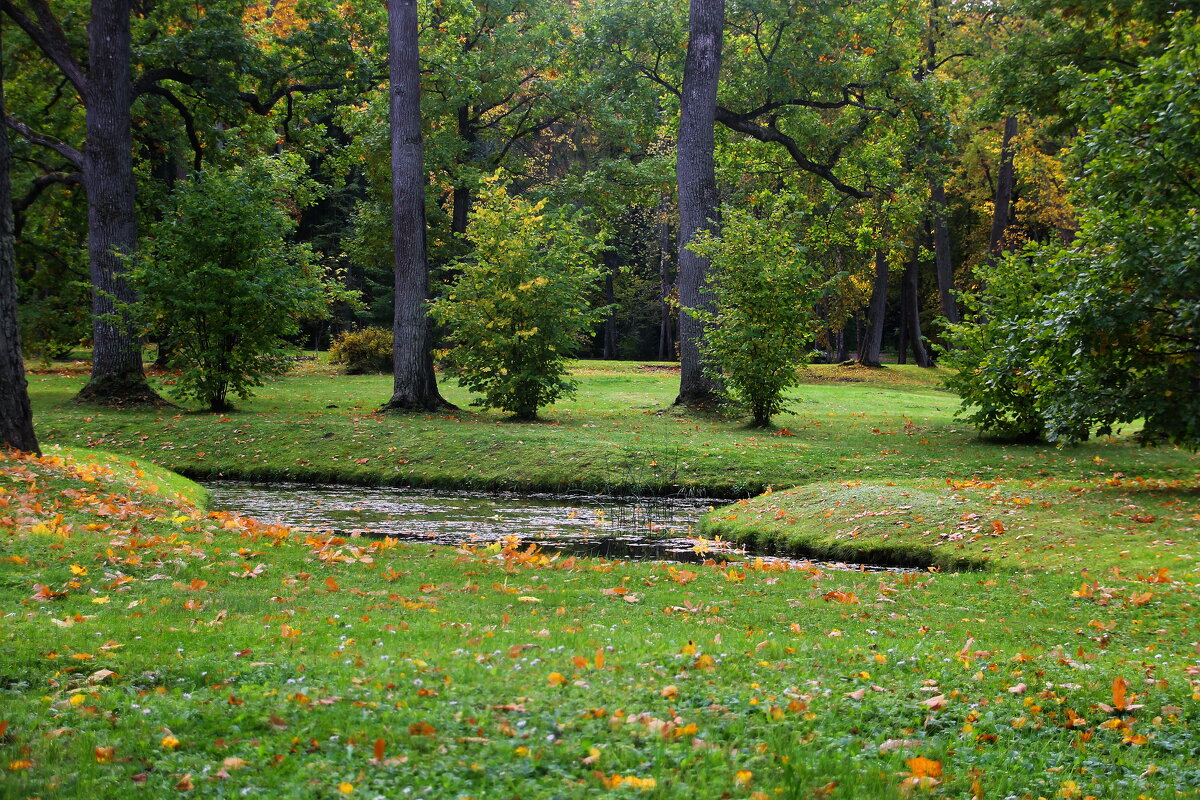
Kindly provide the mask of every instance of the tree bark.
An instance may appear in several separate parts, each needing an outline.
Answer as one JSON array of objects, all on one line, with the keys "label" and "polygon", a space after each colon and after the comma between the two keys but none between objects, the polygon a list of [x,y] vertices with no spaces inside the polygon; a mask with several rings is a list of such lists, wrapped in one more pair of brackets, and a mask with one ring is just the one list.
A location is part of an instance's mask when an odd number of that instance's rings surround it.
[{"label": "tree bark", "polygon": [[602,358],[609,360],[616,358],[617,335],[616,304],[614,281],[616,272],[619,267],[618,255],[616,250],[610,249],[603,252],[603,258],[605,269],[605,301],[609,308],[604,324],[603,337]]},{"label": "tree bark", "polygon": [[[924,344],[920,320],[919,295],[919,249],[914,246],[914,254],[907,266],[902,285],[901,299],[903,311],[905,339],[912,349],[915,364],[920,367],[932,367],[933,363],[928,350]],[[904,354],[902,348],[901,360]]]},{"label": "tree bark", "polygon": [[681,371],[680,392],[675,404],[698,406],[712,403],[717,397],[718,383],[705,374],[700,348],[703,326],[687,308],[713,308],[713,298],[706,288],[707,262],[687,248],[700,230],[717,230],[717,193],[714,158],[714,129],[724,23],[724,0],[690,0],[689,35],[681,97],[680,122],[677,149],[677,173],[680,219],[678,238],[679,291],[680,295],[679,332]]},{"label": "tree bark", "polygon": [[84,94],[86,143],[83,153],[83,180],[88,202],[88,244],[93,316],[93,357],[91,378],[76,398],[81,401],[105,403],[156,403],[162,401],[147,385],[142,363],[142,342],[122,316],[121,307],[134,303],[136,297],[126,278],[128,260],[135,256],[137,243],[136,190],[133,167],[131,52],[130,0],[93,0],[88,28],[89,45],[86,90]]},{"label": "tree bark", "polygon": [[953,293],[954,283],[950,239],[947,220],[948,206],[944,184],[941,179],[936,177],[930,180],[930,201],[931,221],[938,293],[941,313],[950,323],[958,323],[961,318]]},{"label": "tree bark", "polygon": [[670,251],[671,237],[670,224],[666,212],[666,205],[665,201],[660,208],[661,220],[659,226],[658,246],[660,289],[660,312],[658,358],[661,362],[675,359],[672,325],[672,312],[670,296],[672,286],[671,271],[671,255]]},{"label": "tree bark", "polygon": [[391,146],[392,156],[394,276],[395,305],[393,330],[394,392],[384,409],[425,411],[451,407],[438,392],[431,354],[432,338],[427,310],[428,290],[428,270],[426,249],[425,186],[421,124],[417,14],[416,0],[387,0],[389,32]]},{"label": "tree bark", "polygon": [[[32,415],[24,369],[18,323],[14,259],[12,202],[10,176],[10,153],[6,126],[0,123],[0,443],[23,451],[40,453],[32,422]],[[0,37],[0,120],[4,116],[2,36]]]},{"label": "tree bark", "polygon": [[[468,226],[469,216],[472,200],[470,188],[464,184],[455,186],[452,191],[452,199],[453,203],[451,225],[452,234],[465,235]],[[477,137],[476,132],[470,121],[470,107],[462,106],[457,109],[457,123],[459,136],[466,144],[466,160],[474,158],[474,148]]]},{"label": "tree bark", "polygon": [[1014,144],[1018,131],[1018,119],[1014,116],[1009,116],[1005,120],[995,196],[994,201],[994,210],[989,238],[989,248],[990,258],[996,259],[1004,249],[1004,233],[1009,223],[1011,201],[1015,186],[1014,151]]},{"label": "tree bark", "polygon": [[868,312],[867,331],[860,345],[857,357],[858,362],[865,366],[882,367],[881,356],[888,287],[888,264],[886,251],[880,249],[875,251],[874,279]]}]

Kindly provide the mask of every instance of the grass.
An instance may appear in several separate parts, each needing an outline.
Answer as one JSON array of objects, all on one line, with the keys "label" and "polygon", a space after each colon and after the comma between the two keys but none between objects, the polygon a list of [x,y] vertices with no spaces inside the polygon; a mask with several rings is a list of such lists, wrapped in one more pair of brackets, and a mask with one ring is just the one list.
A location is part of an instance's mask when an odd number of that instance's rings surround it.
[{"label": "grass", "polygon": [[795,394],[795,413],[781,415],[774,430],[747,429],[741,421],[683,415],[670,406],[677,391],[678,374],[659,365],[579,361],[575,372],[581,383],[578,397],[544,411],[542,422],[516,425],[497,413],[468,408],[469,396],[450,383],[442,391],[464,410],[452,414],[378,415],[373,411],[391,395],[387,376],[340,376],[324,364],[304,362],[296,373],[266,386],[237,412],[224,416],[185,410],[83,410],[69,401],[87,377],[79,368],[52,370],[30,376],[37,430],[43,442],[108,449],[160,464],[191,477],[216,476],[399,485],[542,490],[576,489],[659,494],[687,493],[732,498],[755,495],[767,488],[856,479],[866,482],[951,478],[1092,480],[1118,473],[1170,480],[1192,480],[1200,461],[1175,449],[1146,450],[1126,437],[1109,438],[1069,449],[987,443],[953,420],[958,399],[937,387],[938,373],[910,366],[879,370],[816,366]]},{"label": "grass", "polygon": [[[325,539],[198,509],[126,456],[92,456],[90,465],[61,450],[44,458],[0,460],[0,718],[0,797],[476,797],[840,798],[963,797],[1196,797],[1200,663],[1194,649],[1197,571],[1193,528],[1174,530],[1173,543],[1131,555],[1098,551],[1083,570],[1045,568],[1038,549],[984,573],[890,574],[619,563],[546,557],[523,546],[455,551],[361,539]],[[1194,497],[1183,496],[1175,510],[1189,519],[1198,511]]]},{"label": "grass", "polygon": [[[485,412],[380,417],[370,410],[387,396],[388,379],[334,377],[319,363],[276,383],[227,419],[193,412],[95,411],[66,403],[83,378],[74,370],[32,376],[38,429],[44,443],[113,448],[119,455],[50,449],[46,458],[0,460],[0,727],[0,797],[231,796],[333,797],[988,798],[1195,798],[1200,781],[1200,656],[1196,650],[1198,461],[1187,453],[1110,438],[1069,450],[984,443],[952,421],[953,401],[924,370],[818,368],[797,394],[804,400],[772,433],[671,411],[675,375],[663,369],[590,361],[579,365],[580,396],[524,426]],[[151,460],[191,474],[531,488],[578,487],[733,495],[793,485],[714,511],[705,532],[780,548],[973,570],[878,574],[713,563],[694,567],[554,558],[522,546],[453,550],[362,539],[327,539],[201,510],[196,491],[148,467]]]}]

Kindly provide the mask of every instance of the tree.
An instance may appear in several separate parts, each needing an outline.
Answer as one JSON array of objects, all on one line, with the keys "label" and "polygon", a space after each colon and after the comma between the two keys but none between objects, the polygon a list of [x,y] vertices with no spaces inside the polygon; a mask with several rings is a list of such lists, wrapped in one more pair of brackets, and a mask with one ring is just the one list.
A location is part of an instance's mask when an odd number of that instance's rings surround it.
[{"label": "tree", "polygon": [[[0,124],[0,444],[31,452],[40,453],[32,422],[32,414],[24,371],[17,315],[17,291],[14,268],[12,201],[9,168],[11,162],[7,130]],[[4,114],[5,108],[3,87],[4,68],[2,36],[0,36],[0,117]]]},{"label": "tree", "polygon": [[304,202],[303,188],[295,173],[295,158],[254,161],[246,167],[197,173],[177,188],[171,209],[151,228],[149,240],[129,276],[142,298],[132,313],[169,348],[169,366],[183,370],[172,390],[177,397],[199,401],[212,411],[228,411],[230,394],[244,398],[268,376],[286,369],[289,338],[298,332],[298,318],[323,316],[327,307],[326,289],[309,249],[288,244],[287,238],[296,226],[281,202]]},{"label": "tree", "polygon": [[701,231],[716,231],[718,202],[714,160],[714,134],[724,21],[724,0],[691,0],[687,52],[680,102],[680,121],[677,151],[677,173],[680,222],[678,237],[681,381],[677,404],[693,406],[706,404],[715,399],[718,386],[704,369],[700,344],[704,326],[691,310],[712,310],[712,300],[706,289],[707,260],[688,246]]},{"label": "tree", "polygon": [[510,412],[519,420],[535,420],[539,408],[574,392],[574,383],[566,379],[566,360],[590,325],[601,318],[606,309],[590,309],[587,297],[596,291],[602,274],[595,266],[594,246],[584,234],[576,216],[545,211],[546,200],[533,203],[511,196],[495,179],[482,190],[467,231],[475,252],[457,265],[461,273],[446,295],[433,305],[434,316],[448,327],[450,348],[441,360],[463,386],[482,394],[480,405]]},{"label": "tree", "polygon": [[1080,214],[1078,235],[1069,243],[1049,243],[1009,259],[1028,259],[1028,273],[1058,279],[1046,286],[989,275],[989,303],[975,320],[955,333],[957,340],[977,344],[963,361],[956,385],[972,421],[994,431],[1014,419],[1032,434],[1042,427],[1050,440],[1072,442],[1142,419],[1146,439],[1168,441],[1194,448],[1200,446],[1200,269],[1200,214],[1200,117],[1191,111],[1200,107],[1200,22],[1182,14],[1170,28],[1170,44],[1158,55],[1145,57],[1135,69],[1110,70],[1082,80],[1070,109],[1088,130],[1073,147],[1073,158],[1082,174],[1073,196]]},{"label": "tree", "polygon": [[756,426],[766,427],[772,416],[784,410],[784,393],[799,382],[798,369],[807,362],[807,354],[811,351],[815,303],[824,288],[818,278],[820,269],[810,264],[788,229],[788,215],[781,206],[760,217],[741,209],[725,208],[720,238],[702,232],[691,246],[710,261],[710,287],[716,301],[714,309],[689,309],[705,326],[705,335],[700,344],[709,371],[727,387],[733,399],[750,408]]},{"label": "tree", "polygon": [[93,317],[93,363],[91,377],[78,398],[102,402],[154,402],[158,399],[145,382],[140,339],[131,333],[133,327],[121,323],[118,307],[131,305],[134,298],[126,277],[125,263],[137,252],[137,227],[130,104],[134,98],[131,65],[130,0],[92,0],[86,67],[77,59],[60,24],[45,0],[28,0],[32,17],[11,0],[2,0],[0,7],[21,27],[70,82],[81,98],[86,111],[86,146],[80,151],[48,138],[13,120],[8,123],[33,141],[50,146],[80,168],[88,199],[88,245]]},{"label": "tree", "polygon": [[411,410],[434,410],[449,406],[438,392],[432,361],[430,324],[427,313],[428,289],[425,208],[425,176],[421,124],[417,12],[415,0],[389,0],[390,104],[393,204],[393,231],[395,307],[393,329],[394,369],[394,392],[384,409]]}]

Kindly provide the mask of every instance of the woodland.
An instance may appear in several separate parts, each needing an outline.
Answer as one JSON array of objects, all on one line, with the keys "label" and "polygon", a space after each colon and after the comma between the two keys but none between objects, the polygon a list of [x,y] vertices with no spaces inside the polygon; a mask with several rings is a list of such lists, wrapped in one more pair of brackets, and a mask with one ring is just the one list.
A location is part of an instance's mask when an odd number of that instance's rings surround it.
[{"label": "woodland", "polygon": [[[1182,0],[242,0],[0,0],[0,745],[0,798],[208,796],[494,798],[1196,798],[1200,756],[1200,562],[1200,5]],[[496,512],[452,543],[354,522],[376,494],[403,488],[459,513],[479,502]],[[325,489],[363,493],[332,528],[215,502],[231,486],[290,491],[314,512]],[[704,510],[681,526],[640,518],[641,508],[703,498]],[[558,509],[501,535],[503,513],[538,496]],[[578,548],[636,540],[667,546],[644,558]],[[561,548],[554,532],[599,504],[577,543]],[[618,519],[616,498],[637,510],[633,529]]]}]

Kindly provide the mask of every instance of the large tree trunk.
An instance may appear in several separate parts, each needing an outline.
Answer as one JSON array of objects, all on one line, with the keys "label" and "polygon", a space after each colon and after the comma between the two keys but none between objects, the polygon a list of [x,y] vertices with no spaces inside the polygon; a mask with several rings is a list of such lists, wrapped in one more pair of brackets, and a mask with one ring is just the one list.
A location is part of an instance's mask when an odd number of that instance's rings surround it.
[{"label": "large tree trunk", "polygon": [[391,146],[392,152],[393,226],[395,304],[393,333],[394,393],[383,409],[406,410],[434,410],[450,406],[439,394],[432,362],[430,322],[427,315],[428,283],[424,197],[425,183],[419,85],[419,65],[416,0],[387,0],[389,27]]},{"label": "large tree trunk", "polygon": [[[914,247],[914,254],[907,266],[902,284],[901,300],[904,331],[907,344],[911,346],[916,365],[920,367],[932,367],[933,363],[928,350],[924,344],[920,321],[919,268],[919,249]],[[902,349],[900,363],[904,363]]]},{"label": "large tree trunk", "polygon": [[857,359],[860,364],[873,367],[882,366],[881,356],[888,287],[888,268],[887,253],[879,248],[875,253],[874,279],[868,312],[867,331],[860,343]]},{"label": "large tree trunk", "polygon": [[680,122],[677,149],[677,173],[680,221],[678,237],[679,292],[680,296],[679,331],[681,371],[680,393],[675,403],[692,406],[703,405],[715,400],[719,385],[705,374],[699,344],[703,334],[703,325],[688,312],[687,308],[712,308],[713,300],[706,288],[707,262],[689,249],[688,245],[700,230],[716,230],[717,200],[714,159],[714,129],[724,21],[724,0],[690,0],[689,35],[681,97]]},{"label": "large tree trunk", "polygon": [[616,273],[619,267],[619,258],[616,250],[610,249],[604,251],[603,256],[605,271],[605,301],[609,308],[604,324],[602,358],[609,360],[616,358],[617,336],[616,302],[614,281]]},{"label": "large tree trunk", "polygon": [[660,219],[658,235],[658,247],[660,290],[660,309],[658,359],[662,361],[673,360],[675,356],[674,351],[674,340],[672,328],[672,312],[670,296],[672,286],[671,267],[671,236],[670,223],[667,214],[668,205],[665,200],[660,206]]},{"label": "large tree trunk", "polygon": [[1004,233],[1009,223],[1011,201],[1015,186],[1014,151],[1014,143],[1018,130],[1018,119],[1014,116],[1008,116],[1005,121],[994,203],[994,210],[989,238],[989,258],[996,259],[1004,249]]},{"label": "large tree trunk", "polygon": [[126,279],[127,261],[135,255],[137,242],[136,191],[132,160],[133,142],[130,109],[133,97],[131,75],[130,0],[93,0],[88,28],[89,48],[85,104],[86,144],[83,155],[83,179],[88,201],[88,243],[93,315],[93,366],[90,380],[78,395],[78,400],[107,403],[136,403],[159,402],[159,398],[148,388],[142,364],[142,343],[129,324],[121,319],[121,306],[133,303],[136,297]]},{"label": "large tree trunk", "polygon": [[[0,446],[6,445],[25,451],[40,453],[32,422],[32,415],[23,363],[18,324],[14,259],[11,186],[9,173],[10,155],[6,126],[0,123]],[[4,114],[2,41],[0,43],[0,120]]]}]

